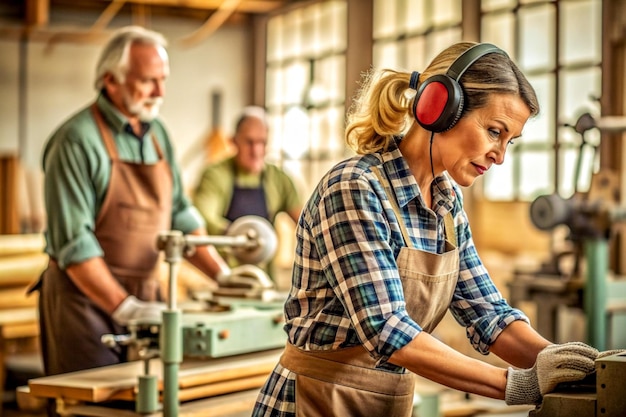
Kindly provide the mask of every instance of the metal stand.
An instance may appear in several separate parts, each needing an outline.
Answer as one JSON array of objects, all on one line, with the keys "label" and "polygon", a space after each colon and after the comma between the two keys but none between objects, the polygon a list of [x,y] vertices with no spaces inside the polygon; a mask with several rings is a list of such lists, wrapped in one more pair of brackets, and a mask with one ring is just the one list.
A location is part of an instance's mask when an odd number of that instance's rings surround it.
[{"label": "metal stand", "polygon": [[597,238],[585,240],[585,251],[587,263],[586,268],[586,276],[583,306],[587,320],[587,337],[589,344],[601,351],[606,350],[607,338],[606,277],[609,271],[608,264],[608,243],[606,239]]},{"label": "metal stand", "polygon": [[158,249],[164,251],[166,261],[169,265],[169,272],[167,309],[163,311],[160,337],[161,355],[163,367],[164,388],[163,397],[163,417],[177,417],[179,413],[178,386],[178,372],[182,360],[183,342],[181,326],[181,312],[177,307],[177,274],[179,265],[185,255],[191,255],[197,246],[226,246],[242,249],[234,254],[240,259],[250,263],[261,262],[274,255],[277,242],[276,235],[270,223],[263,219],[253,216],[244,216],[232,224],[231,229],[241,234],[233,236],[208,236],[184,235],[179,231],[169,231],[161,233],[158,237],[157,242]]}]

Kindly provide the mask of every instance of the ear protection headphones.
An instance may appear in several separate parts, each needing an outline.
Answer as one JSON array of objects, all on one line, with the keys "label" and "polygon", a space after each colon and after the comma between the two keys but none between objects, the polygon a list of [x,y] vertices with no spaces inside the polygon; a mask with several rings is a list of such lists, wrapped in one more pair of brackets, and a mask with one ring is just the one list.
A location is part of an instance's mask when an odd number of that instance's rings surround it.
[{"label": "ear protection headphones", "polygon": [[[413,102],[413,114],[418,123],[427,130],[438,133],[451,129],[458,121],[463,113],[464,101],[464,94],[459,79],[464,73],[476,60],[490,53],[497,53],[507,55],[504,51],[492,44],[486,43],[480,43],[471,47],[461,54],[450,66],[446,74],[438,74],[428,78],[420,86]],[[418,75],[411,77],[410,87],[416,88]]]}]

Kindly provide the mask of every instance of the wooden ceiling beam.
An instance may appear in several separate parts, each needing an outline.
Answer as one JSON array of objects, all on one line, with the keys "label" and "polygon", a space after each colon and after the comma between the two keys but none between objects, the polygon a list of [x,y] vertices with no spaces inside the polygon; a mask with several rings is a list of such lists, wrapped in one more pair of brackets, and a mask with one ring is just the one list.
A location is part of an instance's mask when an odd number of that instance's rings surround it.
[{"label": "wooden ceiling beam", "polygon": [[26,8],[25,17],[27,26],[44,26],[48,24],[49,20],[50,0],[26,0]]},{"label": "wooden ceiling beam", "polygon": [[[174,7],[202,10],[218,10],[225,0],[128,0],[127,3],[132,4],[137,4],[149,6]],[[245,0],[240,2],[236,12],[249,13],[267,13],[287,3],[285,0]],[[93,0],[96,2],[103,2],[110,3],[112,0]]]}]

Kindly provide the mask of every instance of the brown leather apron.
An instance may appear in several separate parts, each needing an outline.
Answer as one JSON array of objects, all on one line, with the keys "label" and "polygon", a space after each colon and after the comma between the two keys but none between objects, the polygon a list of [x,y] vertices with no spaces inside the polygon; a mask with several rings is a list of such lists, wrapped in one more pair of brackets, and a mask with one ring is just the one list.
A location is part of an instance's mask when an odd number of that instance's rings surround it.
[{"label": "brown leather apron", "polygon": [[[280,360],[281,365],[296,374],[296,417],[361,416],[408,416],[412,414],[414,394],[414,377],[412,373],[395,373],[376,369],[376,360],[361,346],[333,351],[313,352],[303,350],[288,344]],[[457,281],[459,268],[459,258],[452,215],[448,213],[444,218],[446,237],[446,250],[442,255],[423,251],[413,248],[407,229],[401,218],[397,203],[389,182],[375,166],[373,171],[385,189],[397,218],[407,247],[401,248],[397,261],[408,313],[427,332],[432,331],[444,316],[450,304]]]},{"label": "brown leather apron", "polygon": [[[171,218],[173,181],[170,168],[156,139],[152,137],[159,159],[155,164],[134,163],[120,160],[112,133],[106,125],[95,103],[91,108],[111,161],[111,175],[106,197],[96,220],[95,235],[104,252],[103,257],[113,275],[129,293],[141,299],[150,301],[162,299],[158,279],[158,267],[159,253],[156,247],[157,233],[170,228]],[[121,333],[125,330],[113,322],[109,315],[100,309],[75,286],[65,271],[60,269],[57,263],[51,259],[42,279],[40,298],[40,314],[45,373],[51,375],[118,363],[126,360],[126,349],[118,348],[112,349],[103,345],[99,339],[103,333]]]}]

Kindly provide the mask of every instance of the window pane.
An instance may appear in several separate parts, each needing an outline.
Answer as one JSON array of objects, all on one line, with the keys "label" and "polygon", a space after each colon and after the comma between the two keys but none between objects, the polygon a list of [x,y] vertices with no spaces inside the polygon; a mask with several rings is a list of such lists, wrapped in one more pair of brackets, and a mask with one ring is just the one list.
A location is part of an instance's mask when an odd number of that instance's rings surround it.
[{"label": "window pane", "polygon": [[284,56],[284,49],[282,32],[283,24],[283,16],[279,16],[269,20],[267,27],[267,58],[268,62],[279,60]]},{"label": "window pane", "polygon": [[600,97],[601,89],[601,72],[600,68],[593,67],[588,69],[569,71],[562,71],[559,95],[559,102],[560,108],[559,121],[564,122],[571,122],[573,118],[577,118],[583,111],[593,112],[594,108],[599,110],[599,104],[593,97]]},{"label": "window pane", "polygon": [[584,146],[581,157],[579,148],[574,148],[563,151],[559,153],[560,166],[559,179],[560,195],[566,199],[573,195],[575,183],[577,186],[577,192],[588,192],[591,182],[592,173],[597,169],[598,158],[592,146]]},{"label": "window pane", "polygon": [[404,29],[409,33],[424,32],[429,26],[431,21],[430,16],[428,13],[428,2],[433,0],[405,0],[405,9],[403,14],[404,18]]},{"label": "window pane", "polygon": [[347,42],[346,36],[347,12],[347,7],[345,1],[335,1],[333,2],[327,2],[323,3],[322,12],[320,16],[321,24],[322,46],[322,51],[336,51],[345,49]]},{"label": "window pane", "polygon": [[392,68],[396,69],[399,68],[399,45],[396,43],[378,42],[373,45],[373,63],[374,67],[379,68]]},{"label": "window pane", "polygon": [[491,42],[505,50],[511,56],[515,56],[515,15],[512,13],[507,13],[505,14],[496,14],[486,16],[482,21],[482,25],[481,42]]},{"label": "window pane", "polygon": [[444,29],[433,33],[427,36],[426,44],[431,48],[428,55],[427,60],[429,62],[441,51],[454,43],[458,42],[462,40],[462,32],[460,27],[451,27],[453,28]]},{"label": "window pane", "polygon": [[512,153],[508,153],[504,164],[497,166],[493,166],[484,176],[484,197],[490,200],[513,200],[515,196],[513,180],[514,177],[513,172],[514,165],[513,161],[514,157]]},{"label": "window pane", "polygon": [[269,107],[280,105],[283,97],[282,93],[283,81],[283,72],[282,68],[267,68],[266,73],[266,106]]},{"label": "window pane", "polygon": [[321,28],[320,18],[322,14],[322,5],[318,3],[306,8],[302,23],[302,44],[305,49],[301,50],[300,54],[318,55],[324,48],[323,32]]},{"label": "window pane", "polygon": [[589,1],[561,2],[561,8],[560,12],[562,33],[560,37],[561,43],[561,63],[565,65],[580,62],[599,62],[601,58],[601,1],[597,0],[587,0]]},{"label": "window pane", "polygon": [[270,162],[277,164],[281,161],[282,157],[282,151],[281,153],[282,145],[281,141],[282,135],[282,119],[281,115],[277,114],[268,113],[267,117],[268,125],[268,143],[266,157]]},{"label": "window pane", "polygon": [[314,109],[309,112],[310,122],[310,159],[331,159],[337,161],[339,157],[343,152],[343,107],[339,108],[335,107],[336,108]]},{"label": "window pane", "polygon": [[423,71],[429,63],[426,58],[426,49],[427,51],[426,39],[423,37],[416,37],[407,39],[405,44],[406,48],[406,66],[408,70]]},{"label": "window pane", "polygon": [[528,77],[529,81],[534,88],[537,95],[540,107],[539,115],[529,121],[524,128],[523,137],[523,142],[542,143],[554,143],[555,103],[555,83],[553,74],[545,74],[533,77]]},{"label": "window pane", "polygon": [[519,13],[520,25],[520,48],[519,63],[524,70],[547,69],[553,68],[555,64],[555,6],[548,4],[543,6],[521,9]]},{"label": "window pane", "polygon": [[296,56],[302,52],[302,41],[301,37],[302,33],[303,17],[302,9],[296,9],[285,16],[283,30],[283,37],[284,51],[283,58],[287,58]]},{"label": "window pane", "polygon": [[490,11],[514,7],[516,4],[516,0],[482,0],[481,5],[482,11]]},{"label": "window pane", "polygon": [[310,91],[310,103],[314,105],[318,104],[322,104],[329,101],[336,101],[344,99],[345,91],[345,76],[344,78],[345,58],[343,55],[329,57],[315,62],[315,74],[312,87],[316,88],[315,95],[313,90]]},{"label": "window pane", "polygon": [[520,185],[520,198],[530,201],[541,194],[551,193],[553,189],[554,152],[525,152],[520,155],[521,172]]},{"label": "window pane", "polygon": [[282,81],[284,82],[282,89],[283,98],[282,102],[286,104],[299,105],[303,104],[303,100],[305,96],[305,92],[309,85],[310,81],[310,65],[308,61],[299,61],[285,67],[285,76]]},{"label": "window pane", "polygon": [[436,25],[450,24],[454,24],[461,21],[461,14],[462,0],[438,0],[432,2],[433,12],[433,23]]},{"label": "window pane", "polygon": [[291,106],[283,116],[281,134],[281,147],[287,159],[299,159],[307,156],[310,146],[311,130],[310,132],[311,123],[311,119],[305,108],[298,106]]},{"label": "window pane", "polygon": [[394,35],[399,32],[400,26],[400,22],[398,18],[398,2],[395,0],[374,0],[373,25],[373,38],[376,39]]}]

